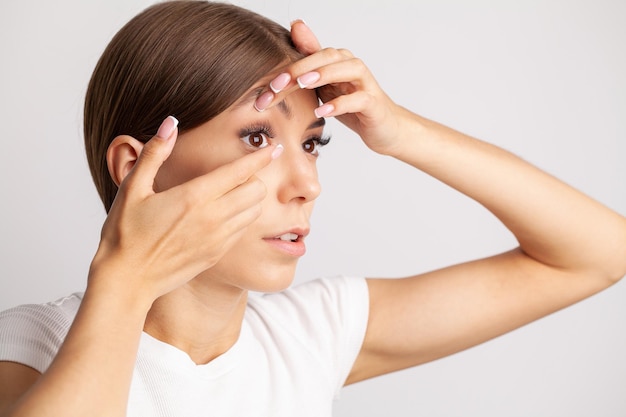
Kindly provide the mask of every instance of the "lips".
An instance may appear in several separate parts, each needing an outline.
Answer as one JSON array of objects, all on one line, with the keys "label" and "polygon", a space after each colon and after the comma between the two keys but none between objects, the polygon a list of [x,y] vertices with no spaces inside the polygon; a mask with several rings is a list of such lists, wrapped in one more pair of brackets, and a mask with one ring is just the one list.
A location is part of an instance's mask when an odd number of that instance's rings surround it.
[{"label": "lips", "polygon": [[306,248],[304,241],[304,239],[310,230],[307,229],[296,228],[289,231],[278,234],[273,237],[263,239],[275,249],[289,256],[299,257],[305,254]]}]

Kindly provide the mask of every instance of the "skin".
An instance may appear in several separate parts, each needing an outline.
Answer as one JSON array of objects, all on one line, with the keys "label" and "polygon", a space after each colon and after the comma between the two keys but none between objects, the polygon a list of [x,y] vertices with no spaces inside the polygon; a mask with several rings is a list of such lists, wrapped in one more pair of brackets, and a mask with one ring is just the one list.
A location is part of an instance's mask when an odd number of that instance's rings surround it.
[{"label": "skin", "polygon": [[[36,371],[18,364],[0,363],[0,374],[22,381],[18,388],[1,392],[0,406],[7,407],[22,398],[6,415],[40,415],[50,409],[64,409],[64,415],[83,414],[95,404],[106,415],[124,415],[139,336],[142,330],[186,352],[197,363],[206,363],[228,350],[238,340],[248,291],[276,291],[287,287],[293,279],[298,257],[276,246],[273,238],[289,231],[307,234],[314,201],[320,192],[316,166],[316,147],[309,149],[311,138],[321,136],[324,124],[312,114],[318,102],[315,92],[304,90],[291,95],[282,105],[261,114],[252,107],[257,94],[245,94],[242,100],[209,122],[178,136],[175,128],[167,140],[157,136],[145,145],[128,135],[114,138],[107,155],[111,177],[121,186],[118,196],[103,227],[102,241],[91,267],[88,285],[83,303],[65,343],[50,368],[29,391]],[[252,146],[241,137],[240,129],[262,122],[271,126],[274,135],[261,150]],[[265,78],[250,89],[252,93],[270,80]],[[271,159],[278,145],[283,146],[279,158]],[[104,359],[94,370],[93,355]],[[193,254],[182,253],[181,248],[198,248]],[[85,395],[76,396],[76,386],[81,386]],[[76,408],[67,409],[68,397]],[[110,317],[102,321],[102,310]]]},{"label": "skin", "polygon": [[[139,337],[142,330],[187,352],[198,363],[206,363],[229,348],[238,336],[248,290],[277,290],[290,284],[297,259],[266,240],[293,228],[305,231],[314,201],[319,193],[314,157],[301,147],[311,133],[320,134],[321,126],[311,128],[318,104],[312,90],[317,87],[324,105],[316,111],[338,119],[356,132],[373,151],[391,156],[441,180],[489,209],[516,236],[520,247],[503,254],[401,279],[369,278],[370,312],[365,341],[347,382],[352,383],[439,358],[493,338],[607,288],[626,274],[626,219],[506,151],[423,118],[394,103],[380,88],[367,67],[347,50],[323,49],[302,21],[291,26],[294,43],[307,57],[283,69],[290,81],[274,93],[268,87],[279,73],[257,83],[266,90],[256,101],[259,112],[247,101],[177,139],[177,130],[165,122],[158,135],[144,146],[126,135],[116,138],[108,154],[111,175],[121,185],[118,197],[103,228],[102,242],[91,267],[85,298],[67,338],[49,370],[29,389],[34,371],[20,365],[0,363],[0,375],[21,381],[20,389],[0,392],[0,409],[20,400],[4,416],[26,416],[50,414],[85,415],[95,408],[110,416],[124,416]],[[242,120],[248,123],[265,119],[276,132],[273,144],[252,153],[237,134]],[[313,71],[319,74],[318,80],[302,89],[294,80]],[[277,144],[284,146],[283,155],[273,160]],[[291,108],[291,119],[285,115],[285,103]]]},{"label": "skin", "polygon": [[[258,123],[271,126],[275,138],[265,138],[267,144],[282,145],[284,150],[280,158],[256,172],[255,176],[266,187],[266,194],[261,204],[261,214],[246,230],[231,249],[223,254],[217,263],[181,287],[157,299],[147,317],[145,330],[154,336],[188,352],[196,363],[206,363],[231,347],[238,337],[249,290],[264,292],[279,291],[289,286],[293,279],[299,257],[276,248],[273,238],[293,229],[307,234],[314,201],[320,192],[316,164],[317,155],[303,149],[303,144],[308,143],[311,136],[322,136],[323,126],[313,115],[313,110],[317,105],[317,97],[313,91],[303,90],[289,96],[283,105],[259,114],[252,106],[255,97],[241,101],[209,122],[180,136],[177,145],[156,176],[155,183],[158,190],[170,189],[212,171],[259,149],[240,139],[240,128]],[[252,91],[269,81],[264,80],[253,87]]]}]

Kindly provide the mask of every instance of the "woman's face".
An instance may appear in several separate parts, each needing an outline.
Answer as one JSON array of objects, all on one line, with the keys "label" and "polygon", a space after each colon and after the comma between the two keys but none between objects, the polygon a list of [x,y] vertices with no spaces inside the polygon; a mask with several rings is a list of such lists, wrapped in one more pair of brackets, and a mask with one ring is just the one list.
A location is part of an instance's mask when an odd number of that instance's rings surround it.
[{"label": "woman's face", "polygon": [[267,195],[262,204],[262,215],[248,227],[244,235],[223,257],[216,265],[201,275],[214,281],[244,289],[266,292],[278,291],[287,287],[292,281],[298,259],[305,251],[305,237],[309,231],[309,221],[314,201],[320,193],[316,164],[317,155],[322,139],[324,120],[314,117],[314,109],[319,105],[315,92],[310,90],[300,90],[289,95],[284,102],[262,112],[257,112],[253,106],[260,87],[268,84],[262,80],[234,105],[210,121],[179,136],[172,154],[164,164],[156,178],[156,186],[162,190],[190,180],[269,144],[282,144],[284,148],[282,155],[256,174],[267,187]]}]

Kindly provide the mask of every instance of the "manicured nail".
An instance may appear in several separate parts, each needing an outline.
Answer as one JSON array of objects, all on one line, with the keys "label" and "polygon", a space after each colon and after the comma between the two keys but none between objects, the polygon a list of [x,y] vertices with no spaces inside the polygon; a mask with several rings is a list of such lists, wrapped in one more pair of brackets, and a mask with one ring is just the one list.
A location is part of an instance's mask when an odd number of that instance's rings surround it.
[{"label": "manicured nail", "polygon": [[305,88],[311,85],[320,79],[320,74],[317,72],[313,71],[305,74],[297,78],[297,82],[300,87],[301,88]]},{"label": "manicured nail", "polygon": [[272,151],[271,158],[274,159],[278,158],[282,153],[284,149],[283,145],[282,144],[278,144],[274,150]]},{"label": "manicured nail", "polygon": [[317,118],[321,118],[326,116],[334,111],[334,106],[331,104],[324,104],[314,110],[314,113]]},{"label": "manicured nail", "polygon": [[260,112],[264,111],[269,105],[272,101],[274,97],[274,95],[272,91],[266,91],[266,92],[260,95],[256,100],[254,104],[255,109]]},{"label": "manicured nail", "polygon": [[304,25],[308,26],[308,25],[304,19],[299,18],[294,20],[290,23],[290,26],[292,26],[297,23],[299,22],[304,24]]},{"label": "manicured nail", "polygon": [[289,73],[281,73],[281,74],[271,81],[269,85],[272,91],[277,94],[278,93],[287,86],[291,79],[291,77]]},{"label": "manicured nail", "polygon": [[179,121],[173,116],[168,116],[162,123],[159,128],[156,135],[157,136],[163,139],[169,139],[174,131],[178,125]]}]

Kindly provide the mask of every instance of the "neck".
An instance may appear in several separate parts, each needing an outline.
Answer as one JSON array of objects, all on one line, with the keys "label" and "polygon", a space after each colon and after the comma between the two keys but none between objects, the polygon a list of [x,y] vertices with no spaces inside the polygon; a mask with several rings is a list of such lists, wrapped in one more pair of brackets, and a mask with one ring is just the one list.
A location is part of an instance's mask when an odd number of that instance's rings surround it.
[{"label": "neck", "polygon": [[184,286],[161,297],[155,301],[147,316],[144,331],[154,337],[187,353],[196,364],[205,364],[224,353],[233,346],[238,339],[240,333],[247,300],[247,291],[215,282],[208,284],[197,279],[190,282]]}]

